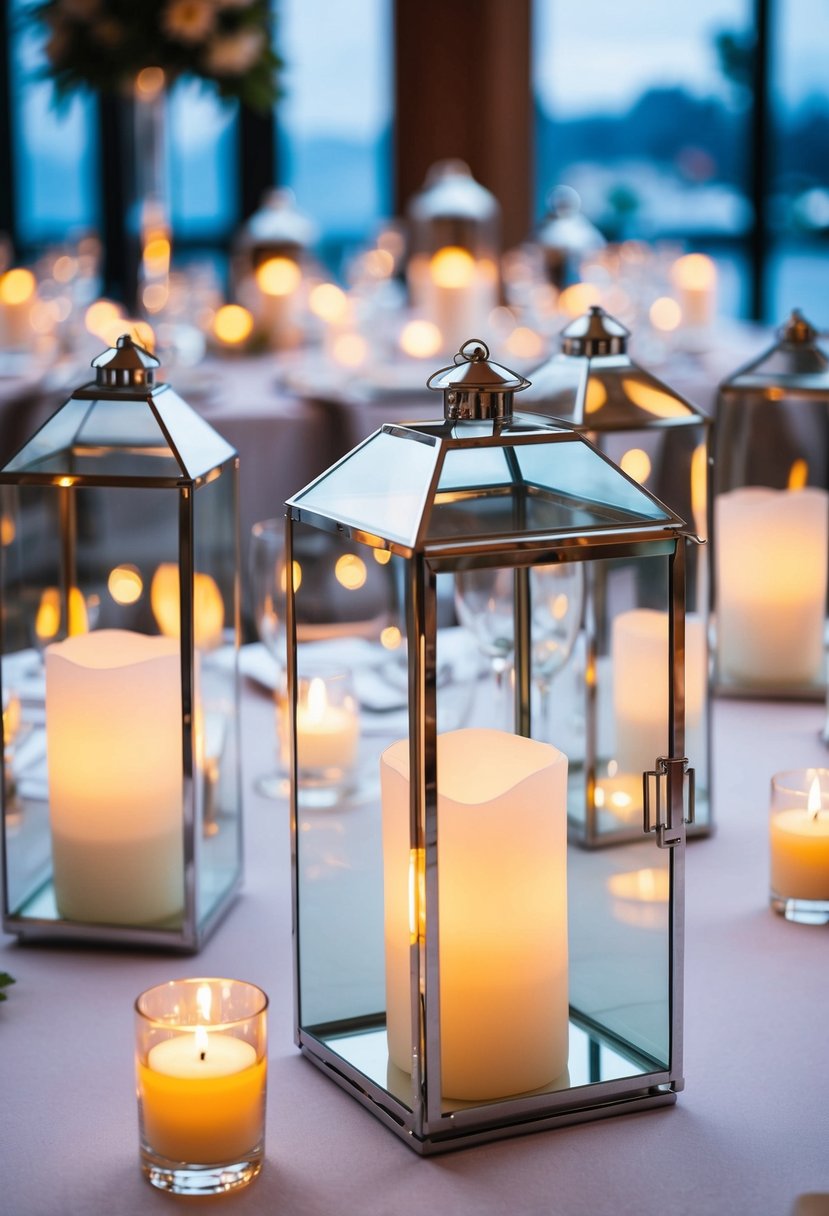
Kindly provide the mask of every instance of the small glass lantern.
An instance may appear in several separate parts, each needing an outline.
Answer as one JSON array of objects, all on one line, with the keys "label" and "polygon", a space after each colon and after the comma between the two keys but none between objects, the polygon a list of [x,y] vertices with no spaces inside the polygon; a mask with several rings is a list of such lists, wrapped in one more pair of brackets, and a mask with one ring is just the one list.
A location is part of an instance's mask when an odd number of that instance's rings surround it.
[{"label": "small glass lantern", "polygon": [[[308,755],[318,757],[323,739],[334,753],[353,722],[324,705],[311,720],[301,713],[301,682],[314,665],[314,645],[298,641],[296,623],[303,615],[303,580],[288,587],[288,690],[291,724],[297,1046],[420,1154],[673,1101],[681,1086],[681,959],[685,833],[694,808],[684,751],[684,535],[682,522],[569,427],[512,412],[513,395],[528,382],[492,361],[476,339],[428,383],[444,393],[444,420],[384,427],[287,503],[287,561],[306,534],[321,531],[364,562],[394,562],[404,594],[403,701],[374,714],[361,696],[357,779],[337,803],[320,809],[302,779]],[[544,619],[558,620],[559,595],[535,580],[560,574],[567,589],[576,573],[624,560],[653,568],[668,627],[648,640],[648,673],[665,695],[658,736],[625,705],[615,708],[639,787],[638,843],[625,850],[584,850],[567,843],[567,783],[585,783],[585,768],[565,729],[547,741],[533,716],[531,684],[538,653],[550,642]],[[506,582],[498,612],[510,620],[491,635],[511,638],[513,709],[505,715],[490,675],[479,677],[459,719],[457,626],[438,626],[440,586],[473,575]],[[571,723],[582,710],[581,699],[561,689]],[[494,592],[481,598],[483,614],[496,609]],[[369,666],[375,685],[385,669],[377,661]],[[625,676],[642,689],[638,670]]]},{"label": "small glass lantern", "polygon": [[153,384],[158,360],[123,335],[115,347],[94,359],[97,379],[79,388],[0,472],[3,511],[2,590],[3,655],[3,748],[4,929],[26,938],[62,937],[196,951],[226,910],[240,885],[242,867],[237,668],[239,602],[237,497],[238,459],[233,449],[166,384]]},{"label": "small glass lantern", "polygon": [[564,185],[559,185],[552,190],[547,199],[547,212],[538,229],[536,240],[543,256],[545,271],[549,282],[560,291],[579,281],[581,263],[587,256],[603,248],[606,243],[601,233],[581,211],[581,200],[576,190]]},{"label": "small glass lantern", "polygon": [[292,190],[281,188],[268,191],[259,208],[243,227],[235,243],[233,261],[234,292],[239,303],[248,308],[268,345],[275,349],[292,348],[303,339],[308,275],[313,263],[311,251],[318,235],[313,221],[297,208]]},{"label": "small glass lantern", "polygon": [[[663,382],[634,362],[627,352],[628,330],[597,305],[562,331],[562,351],[532,373],[533,385],[526,395],[527,407],[573,425],[624,471],[692,524],[699,539],[707,536],[708,483],[710,460],[710,420]],[[648,638],[666,630],[662,586],[648,568],[624,555],[619,561],[592,568],[598,581],[587,590],[591,608],[586,618],[585,653],[575,678],[586,680],[588,707],[593,702],[592,688],[611,680],[615,705],[622,699],[620,670],[630,667],[629,678],[638,681],[637,712],[644,723],[664,697],[651,675],[647,659]],[[711,830],[709,701],[707,643],[709,585],[707,544],[690,548],[686,567],[688,607],[685,632],[686,728],[687,752],[697,777],[696,814],[691,834],[706,834]],[[588,846],[620,840],[617,826],[604,813],[608,806],[638,808],[641,801],[619,775],[627,768],[617,733],[615,744],[600,716],[586,731],[586,805],[571,805],[572,827]],[[620,598],[627,599],[628,617],[612,626],[607,613]],[[645,708],[653,695],[654,709]]]},{"label": "small glass lantern", "polygon": [[408,210],[410,241],[407,277],[412,306],[440,329],[445,353],[456,350],[468,334],[488,329],[488,317],[499,301],[500,207],[496,198],[473,178],[468,166],[461,160],[439,161],[431,167],[422,191],[411,200]]},{"label": "small glass lantern", "polygon": [[714,496],[716,679],[719,690],[730,695],[770,698],[820,699],[826,690],[827,560],[829,553],[829,356],[817,345],[815,329],[795,310],[781,329],[777,344],[722,383],[717,402]]}]

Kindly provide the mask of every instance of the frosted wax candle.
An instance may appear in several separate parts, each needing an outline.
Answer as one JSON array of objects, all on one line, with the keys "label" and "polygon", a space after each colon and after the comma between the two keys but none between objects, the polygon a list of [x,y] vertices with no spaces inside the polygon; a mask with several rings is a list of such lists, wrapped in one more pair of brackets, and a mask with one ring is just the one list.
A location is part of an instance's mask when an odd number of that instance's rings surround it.
[{"label": "frosted wax candle", "polygon": [[144,925],[182,915],[184,900],[182,785],[182,736],[179,645],[175,640],[119,630],[104,630],[71,637],[47,647],[45,655],[48,778],[55,896],[60,914],[67,919],[97,923]]},{"label": "frosted wax candle", "polygon": [[[634,775],[639,809],[642,803],[641,773],[652,770],[657,757],[668,753],[669,675],[668,614],[649,609],[636,609],[619,615],[613,620],[612,635],[613,703],[615,734],[615,757],[618,773]],[[702,728],[706,686],[706,647],[703,623],[699,618],[688,616],[685,625],[685,703],[686,753],[691,759],[701,752],[700,732]]]},{"label": "frosted wax candle", "polygon": [[723,678],[747,686],[756,685],[782,689],[818,683],[823,677],[829,523],[829,495],[823,490],[809,487],[795,491],[750,487],[718,495],[715,501],[718,663]]},{"label": "frosted wax candle", "polygon": [[[568,1060],[568,975],[566,834],[567,757],[547,744],[489,729],[469,729],[438,735],[438,827],[440,1003],[442,1092],[445,1097],[474,1100],[503,1097],[546,1085],[566,1071]],[[411,949],[424,930],[423,858],[409,847],[409,742],[404,739],[386,750],[381,762],[384,874],[387,1027],[390,1061],[405,1072],[411,1072],[412,1033],[410,982]]]}]

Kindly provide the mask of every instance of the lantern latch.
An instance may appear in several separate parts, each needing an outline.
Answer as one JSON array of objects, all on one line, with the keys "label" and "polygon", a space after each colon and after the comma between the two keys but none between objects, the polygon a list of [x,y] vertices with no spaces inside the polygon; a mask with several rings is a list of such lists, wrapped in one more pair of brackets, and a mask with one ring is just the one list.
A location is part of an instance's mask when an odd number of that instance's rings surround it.
[{"label": "lantern latch", "polygon": [[[656,832],[658,847],[672,848],[684,839],[684,825],[694,823],[695,803],[695,770],[689,767],[687,757],[676,758],[659,756],[654,770],[643,773],[644,829],[646,833]],[[675,823],[672,811],[671,790],[675,781],[681,782],[682,816],[679,823]]]}]

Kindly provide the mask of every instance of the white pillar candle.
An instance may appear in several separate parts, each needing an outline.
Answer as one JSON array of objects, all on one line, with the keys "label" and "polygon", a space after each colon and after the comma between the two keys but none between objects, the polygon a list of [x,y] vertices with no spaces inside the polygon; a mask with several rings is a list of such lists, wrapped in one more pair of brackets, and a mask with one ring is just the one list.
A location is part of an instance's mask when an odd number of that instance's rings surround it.
[{"label": "white pillar candle", "polygon": [[674,264],[672,271],[672,280],[677,293],[682,316],[682,327],[694,329],[703,329],[708,327],[713,320],[716,311],[717,271],[716,264],[704,254],[694,253],[679,258]]},{"label": "white pillar candle", "polygon": [[179,644],[174,640],[118,630],[103,630],[69,638],[46,648],[46,703],[48,771],[55,897],[61,916],[78,921],[138,925],[156,922],[183,913],[182,735]]},{"label": "white pillar candle", "polygon": [[469,338],[482,335],[488,328],[488,316],[498,303],[497,274],[493,263],[487,259],[476,259],[462,247],[449,246],[438,250],[430,260],[425,272],[421,269],[417,276],[420,304],[427,319],[436,325],[442,335],[442,349],[456,351]]},{"label": "white pillar candle", "polygon": [[[489,729],[467,729],[438,736],[438,855],[441,1060],[443,1096],[461,1099],[494,1099],[547,1085],[566,1070],[568,1059],[568,972],[566,854],[567,757],[549,745]],[[424,929],[423,862],[410,849],[409,741],[404,739],[386,750],[381,761],[383,832],[387,1022],[390,1059],[400,1069],[411,1072],[410,949]]]},{"label": "white pillar candle", "polygon": [[792,687],[816,683],[823,678],[827,575],[827,553],[829,549],[829,496],[824,490],[810,487],[795,491],[749,487],[718,495],[715,501],[718,663],[723,677],[741,684]]},{"label": "white pillar candle", "polygon": [[[669,680],[668,613],[647,609],[636,609],[618,615],[613,621],[612,638],[613,699],[615,734],[615,756],[618,772],[639,778],[643,772],[652,770],[657,757],[668,752]],[[706,649],[703,623],[699,618],[688,616],[685,625],[685,705],[686,753],[694,764],[694,755],[702,754],[699,733],[702,727],[706,685]],[[638,791],[638,805],[641,809],[641,782],[637,779],[629,789]]]},{"label": "white pillar candle", "polygon": [[0,349],[23,350],[31,346],[35,337],[31,322],[31,310],[36,298],[36,280],[31,271],[23,268],[13,268],[0,276]]},{"label": "white pillar candle", "polygon": [[[813,777],[806,800],[795,791],[791,791],[791,799],[796,805],[786,806],[786,783],[774,778],[775,798],[770,821],[771,890],[773,895],[784,900],[821,901],[829,902],[829,811],[823,809],[819,776]],[[782,779],[790,774],[781,774]]]}]

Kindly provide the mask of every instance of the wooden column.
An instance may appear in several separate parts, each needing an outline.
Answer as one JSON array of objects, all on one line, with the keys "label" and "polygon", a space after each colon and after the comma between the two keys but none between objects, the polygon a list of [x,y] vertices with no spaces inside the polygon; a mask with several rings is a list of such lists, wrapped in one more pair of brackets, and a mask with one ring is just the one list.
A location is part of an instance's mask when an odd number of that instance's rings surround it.
[{"label": "wooden column", "polygon": [[395,207],[401,215],[413,193],[421,188],[428,168],[435,160],[456,157],[468,163],[475,178],[497,196],[502,209],[502,238],[505,248],[524,240],[532,224],[533,159],[532,154],[533,111],[530,74],[531,0],[396,0],[395,56],[396,60]]}]

